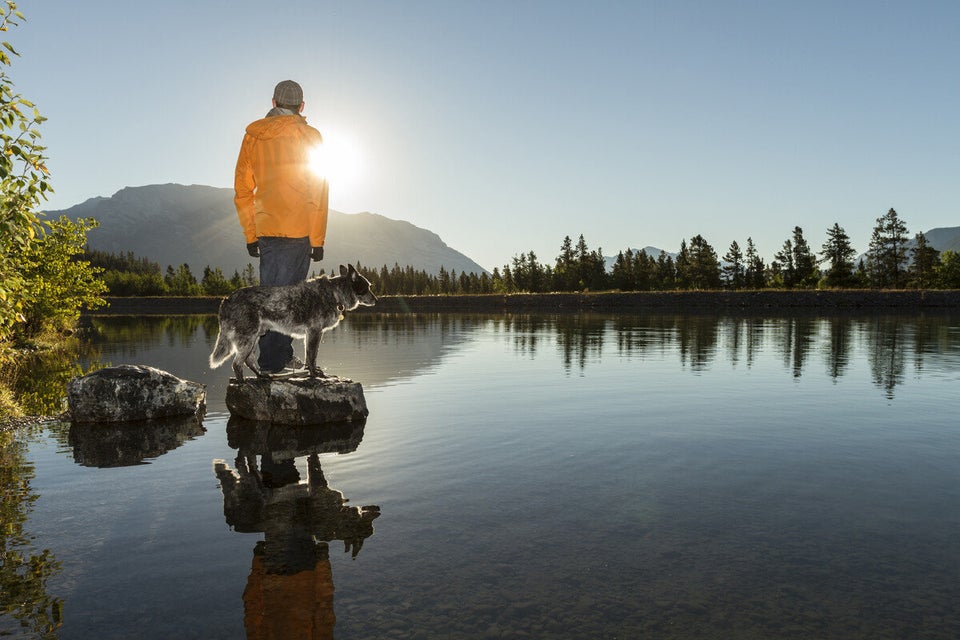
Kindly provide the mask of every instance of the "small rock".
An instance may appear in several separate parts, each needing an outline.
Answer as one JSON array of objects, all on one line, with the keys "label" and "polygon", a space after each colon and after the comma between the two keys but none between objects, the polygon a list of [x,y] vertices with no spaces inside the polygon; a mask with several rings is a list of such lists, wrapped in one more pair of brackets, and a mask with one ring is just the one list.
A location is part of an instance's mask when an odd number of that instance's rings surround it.
[{"label": "small rock", "polygon": [[73,422],[120,422],[193,415],[202,415],[205,409],[205,386],[199,383],[184,380],[162,370],[144,365],[122,365],[102,369],[72,380],[67,384],[68,404]]},{"label": "small rock", "polygon": [[232,415],[247,419],[282,424],[311,425],[332,422],[342,422],[364,420],[368,414],[361,384],[345,378],[331,376],[322,378],[247,378],[241,384],[232,379],[226,392],[226,404]]}]

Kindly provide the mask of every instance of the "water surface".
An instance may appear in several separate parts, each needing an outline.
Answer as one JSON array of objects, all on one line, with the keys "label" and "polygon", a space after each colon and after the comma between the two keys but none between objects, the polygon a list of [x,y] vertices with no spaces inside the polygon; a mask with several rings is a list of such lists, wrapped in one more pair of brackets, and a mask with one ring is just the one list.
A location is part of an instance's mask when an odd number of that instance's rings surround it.
[{"label": "water surface", "polygon": [[[62,605],[62,638],[161,638],[259,637],[271,630],[289,637],[383,638],[960,638],[960,316],[773,317],[609,316],[387,316],[353,315],[320,346],[322,367],[363,383],[370,415],[365,424],[321,429],[272,428],[230,420],[223,403],[229,368],[210,371],[205,363],[217,330],[214,317],[95,319],[83,346],[81,364],[150,364],[208,385],[208,412],[201,425],[188,420],[139,431],[49,425],[20,455],[34,501],[22,509],[27,550],[49,550],[58,565],[44,583],[44,596]],[[0,631],[17,628],[12,615],[0,616]]]}]

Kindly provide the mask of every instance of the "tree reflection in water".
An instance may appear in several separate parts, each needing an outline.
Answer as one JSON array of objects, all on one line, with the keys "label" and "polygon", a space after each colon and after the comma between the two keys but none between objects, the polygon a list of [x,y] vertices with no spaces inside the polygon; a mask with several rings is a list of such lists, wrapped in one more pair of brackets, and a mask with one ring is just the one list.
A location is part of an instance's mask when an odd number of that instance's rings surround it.
[{"label": "tree reflection in water", "polygon": [[[356,558],[365,540],[373,534],[373,520],[380,516],[379,506],[349,507],[342,493],[330,488],[322,471],[318,453],[347,453],[355,450],[362,438],[363,424],[353,423],[306,428],[275,425],[232,419],[228,425],[228,443],[239,450],[233,470],[222,460],[214,460],[214,470],[223,493],[225,520],[234,530],[243,533],[264,533],[264,539],[255,545],[251,570],[243,596],[246,632],[249,639],[272,638],[332,638],[335,619],[333,604],[334,588],[328,541],[343,540],[345,552]],[[303,482],[295,459],[306,457],[307,478]]]},{"label": "tree reflection in water", "polygon": [[780,355],[784,369],[796,378],[802,377],[813,356],[821,356],[831,378],[837,380],[847,373],[854,349],[864,349],[869,363],[873,382],[891,399],[896,387],[904,382],[908,360],[919,374],[929,360],[955,359],[960,353],[960,335],[950,329],[956,322],[950,315],[866,316],[836,315],[830,316],[800,315],[785,317],[697,315],[604,316],[584,315],[516,316],[492,320],[499,332],[512,336],[514,348],[518,353],[533,356],[553,339],[567,373],[599,363],[612,344],[617,357],[663,356],[674,353],[679,355],[681,365],[695,373],[710,369],[721,352],[732,367],[744,362],[748,367],[753,366],[762,352],[772,350]]},{"label": "tree reflection in water", "polygon": [[22,442],[26,434],[0,430],[0,636],[28,634],[36,638],[56,638],[56,631],[62,624],[63,599],[48,594],[47,581],[60,570],[60,564],[49,550],[38,551],[32,547],[32,537],[25,527],[33,503],[38,497],[31,488],[35,468],[25,459],[26,445]]}]

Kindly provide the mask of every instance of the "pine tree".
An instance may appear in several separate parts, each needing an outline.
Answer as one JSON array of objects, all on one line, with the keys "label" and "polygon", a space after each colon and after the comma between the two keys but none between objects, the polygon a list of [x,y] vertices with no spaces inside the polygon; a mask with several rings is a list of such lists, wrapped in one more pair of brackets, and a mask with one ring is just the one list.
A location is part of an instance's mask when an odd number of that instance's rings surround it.
[{"label": "pine tree", "polygon": [[793,263],[795,271],[794,277],[796,286],[805,287],[815,286],[819,278],[816,259],[803,235],[802,227],[795,226],[793,233]]},{"label": "pine tree", "polygon": [[821,249],[822,262],[830,263],[823,280],[828,287],[849,287],[855,283],[854,268],[855,249],[851,245],[850,240],[844,229],[837,222],[827,232],[827,238]]},{"label": "pine tree", "polygon": [[686,278],[689,288],[698,289],[715,289],[720,287],[720,266],[715,250],[702,236],[698,234],[692,238],[689,247],[689,253]]},{"label": "pine tree", "polygon": [[175,270],[170,266],[168,266],[167,275],[165,279],[168,288],[171,295],[184,296],[192,296],[199,295],[201,291],[200,287],[188,264],[183,263]]},{"label": "pine tree", "polygon": [[869,247],[867,269],[872,286],[879,288],[900,288],[904,284],[907,261],[907,227],[892,207],[885,215],[877,219],[871,238]]},{"label": "pine tree", "polygon": [[252,264],[248,262],[241,275],[241,278],[243,282],[243,286],[255,286],[259,284],[259,280],[256,274],[256,272]]},{"label": "pine tree", "polygon": [[948,289],[960,289],[960,252],[949,250],[945,250],[940,256],[940,264],[938,270],[938,283],[940,287]]},{"label": "pine tree", "polygon": [[758,253],[751,237],[747,238],[747,247],[745,255],[745,285],[750,288],[758,289],[764,287],[765,283],[765,265]]},{"label": "pine tree", "polygon": [[726,263],[722,268],[724,279],[727,286],[732,289],[739,289],[743,287],[745,276],[744,258],[738,243],[735,239],[731,244],[723,259]]},{"label": "pine tree", "polygon": [[647,255],[645,251],[640,250],[633,255],[633,263],[632,270],[634,290],[650,290],[652,277],[656,264],[652,257]]},{"label": "pine tree", "polygon": [[616,289],[623,291],[631,291],[636,289],[634,274],[634,256],[632,250],[628,248],[626,252],[620,251],[618,254],[612,269],[611,278],[612,286]]},{"label": "pine tree", "polygon": [[679,252],[674,262],[674,286],[678,289],[685,289],[689,288],[689,263],[690,261],[688,247],[685,239],[682,239]]},{"label": "pine tree", "polygon": [[915,237],[915,245],[910,250],[912,262],[909,268],[910,286],[921,289],[929,288],[934,284],[940,260],[939,252],[931,246],[922,232],[918,232]]},{"label": "pine tree", "polygon": [[554,289],[560,291],[572,291],[577,289],[578,278],[576,271],[576,259],[572,243],[570,236],[565,236],[561,247],[561,251],[556,260],[556,266],[554,270]]},{"label": "pine tree", "polygon": [[653,285],[658,290],[669,290],[676,287],[676,267],[673,258],[664,251],[661,251],[656,261],[655,275]]},{"label": "pine tree", "polygon": [[200,284],[202,291],[205,295],[212,296],[228,295],[234,289],[226,278],[219,267],[212,269],[209,265],[205,267]]},{"label": "pine tree", "polygon": [[576,285],[576,290],[581,290],[588,287],[591,254],[584,238],[583,234],[580,234],[575,251],[576,271],[577,280]]},{"label": "pine tree", "polygon": [[587,267],[585,271],[586,277],[586,287],[591,290],[596,291],[609,289],[609,281],[606,269],[606,264],[601,247],[595,251],[591,252],[588,258]]},{"label": "pine tree", "polygon": [[775,261],[771,267],[775,269],[775,275],[779,281],[777,284],[786,288],[793,288],[797,283],[797,275],[794,257],[793,243],[791,239],[787,239],[782,248],[775,256]]},{"label": "pine tree", "polygon": [[505,265],[503,271],[502,282],[503,280],[503,290],[507,293],[511,293],[515,291],[515,285],[513,280],[513,276],[510,269],[509,265]]}]

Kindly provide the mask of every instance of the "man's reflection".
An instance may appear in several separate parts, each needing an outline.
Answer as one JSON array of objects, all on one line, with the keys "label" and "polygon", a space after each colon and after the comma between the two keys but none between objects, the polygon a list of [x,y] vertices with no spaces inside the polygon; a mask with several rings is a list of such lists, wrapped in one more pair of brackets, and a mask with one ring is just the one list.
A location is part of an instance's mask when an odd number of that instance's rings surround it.
[{"label": "man's reflection", "polygon": [[[214,469],[224,495],[224,512],[227,523],[238,532],[264,533],[264,540],[256,544],[251,571],[243,595],[246,631],[248,639],[287,638],[332,638],[335,619],[333,604],[334,589],[327,542],[340,539],[355,558],[365,539],[373,534],[373,520],[381,514],[378,506],[349,507],[342,493],[328,487],[317,453],[325,448],[315,441],[306,458],[307,480],[303,483],[294,456],[262,450],[258,464],[256,452],[241,448],[233,470],[222,460],[214,460]],[[330,442],[331,449],[342,445],[342,439]]]}]

